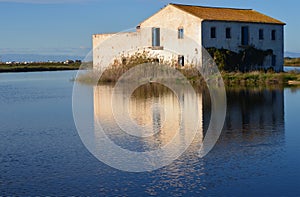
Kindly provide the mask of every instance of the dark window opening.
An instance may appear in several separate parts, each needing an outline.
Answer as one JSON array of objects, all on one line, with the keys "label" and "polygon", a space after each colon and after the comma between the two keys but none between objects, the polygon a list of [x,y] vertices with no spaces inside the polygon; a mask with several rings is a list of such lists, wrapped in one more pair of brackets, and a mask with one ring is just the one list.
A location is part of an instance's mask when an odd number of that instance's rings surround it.
[{"label": "dark window opening", "polygon": [[241,44],[245,46],[249,45],[249,27],[247,26],[243,26],[241,29]]},{"label": "dark window opening", "polygon": [[263,29],[259,29],[259,40],[263,40],[264,38],[264,33]]},{"label": "dark window opening", "polygon": [[126,65],[127,64],[127,60],[124,56],[122,59],[122,65]]},{"label": "dark window opening", "polygon": [[226,38],[229,39],[231,38],[231,28],[226,28]]},{"label": "dark window opening", "polygon": [[272,30],[271,35],[271,39],[274,40],[276,39],[276,30]]},{"label": "dark window opening", "polygon": [[183,55],[179,55],[178,58],[178,65],[182,66],[183,68],[184,64],[184,56]]},{"label": "dark window opening", "polygon": [[152,28],[152,46],[155,47],[159,47],[160,45],[160,28]]},{"label": "dark window opening", "polygon": [[178,30],[178,39],[183,39],[184,37],[184,30],[185,29],[181,28],[179,29]]},{"label": "dark window opening", "polygon": [[276,66],[276,55],[272,55],[272,66]]},{"label": "dark window opening", "polygon": [[211,27],[211,33],[210,31],[211,35],[211,38],[216,38],[216,27]]}]

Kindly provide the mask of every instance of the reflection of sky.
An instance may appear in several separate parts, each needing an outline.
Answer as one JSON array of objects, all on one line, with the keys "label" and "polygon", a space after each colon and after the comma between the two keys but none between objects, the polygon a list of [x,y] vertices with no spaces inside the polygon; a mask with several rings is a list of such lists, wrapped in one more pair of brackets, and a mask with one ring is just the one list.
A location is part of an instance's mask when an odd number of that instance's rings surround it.
[{"label": "reflection of sky", "polygon": [[299,118],[300,106],[299,102],[300,100],[300,89],[295,88],[293,89],[287,89],[284,91],[285,95],[285,126],[286,132],[285,137],[286,141],[287,155],[288,163],[287,170],[290,178],[289,182],[295,182],[300,183],[300,116]]},{"label": "reflection of sky", "polygon": [[285,66],[284,69],[285,72],[291,71],[295,70],[299,72],[300,71],[300,67],[289,67]]}]

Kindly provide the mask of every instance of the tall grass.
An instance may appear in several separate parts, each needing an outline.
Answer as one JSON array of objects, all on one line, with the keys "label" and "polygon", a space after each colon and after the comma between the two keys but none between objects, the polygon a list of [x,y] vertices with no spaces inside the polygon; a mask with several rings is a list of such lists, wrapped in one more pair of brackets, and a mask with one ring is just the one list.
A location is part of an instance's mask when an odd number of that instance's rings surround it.
[{"label": "tall grass", "polygon": [[[102,72],[97,70],[90,71],[84,74],[77,77],[77,81],[88,83],[112,83],[117,82],[120,77],[127,71],[137,65],[144,64],[142,63],[162,62],[162,64],[170,66],[174,68],[180,72],[188,79],[190,83],[196,86],[199,84],[205,84],[203,78],[197,69],[191,65],[187,65],[183,68],[177,64],[177,61],[170,61],[168,62],[154,57],[150,57],[148,53],[144,51],[130,56],[123,56],[119,59],[116,59],[113,64],[112,64]],[[241,73],[243,72],[230,72],[222,71],[221,74],[224,82],[226,86],[272,86],[274,85],[279,86],[288,85],[289,81],[300,81],[300,73],[294,71],[288,72],[276,73],[271,71],[267,72],[261,71],[256,71]]]}]

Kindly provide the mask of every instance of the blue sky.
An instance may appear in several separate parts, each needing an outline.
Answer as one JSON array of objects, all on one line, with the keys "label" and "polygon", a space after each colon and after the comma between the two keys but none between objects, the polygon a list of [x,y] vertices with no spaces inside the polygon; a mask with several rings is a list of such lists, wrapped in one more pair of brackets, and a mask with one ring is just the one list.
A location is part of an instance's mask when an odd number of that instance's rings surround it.
[{"label": "blue sky", "polygon": [[181,0],[174,1],[157,0],[0,0],[0,55],[9,53],[26,54],[45,54],[83,56],[91,49],[91,38],[92,34],[106,32],[118,32],[135,27],[139,22],[148,17],[170,2],[176,3],[226,7],[251,8],[281,20],[287,23],[285,30],[285,51],[296,52],[300,53],[300,41],[299,37],[300,25],[299,19],[300,15],[299,9],[300,5],[300,0],[271,0],[267,1],[257,0]]}]

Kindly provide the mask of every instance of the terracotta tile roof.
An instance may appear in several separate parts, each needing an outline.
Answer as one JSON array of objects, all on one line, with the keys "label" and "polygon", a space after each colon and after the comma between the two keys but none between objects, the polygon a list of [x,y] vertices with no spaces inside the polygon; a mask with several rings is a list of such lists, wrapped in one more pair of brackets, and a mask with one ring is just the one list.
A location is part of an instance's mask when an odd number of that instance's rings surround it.
[{"label": "terracotta tile roof", "polygon": [[185,5],[177,4],[169,4],[175,7],[191,14],[204,20],[221,21],[228,21],[243,22],[260,23],[277,24],[284,25],[286,24],[278,20],[265,15],[251,9],[246,9],[224,8],[207,7],[199,6]]}]

